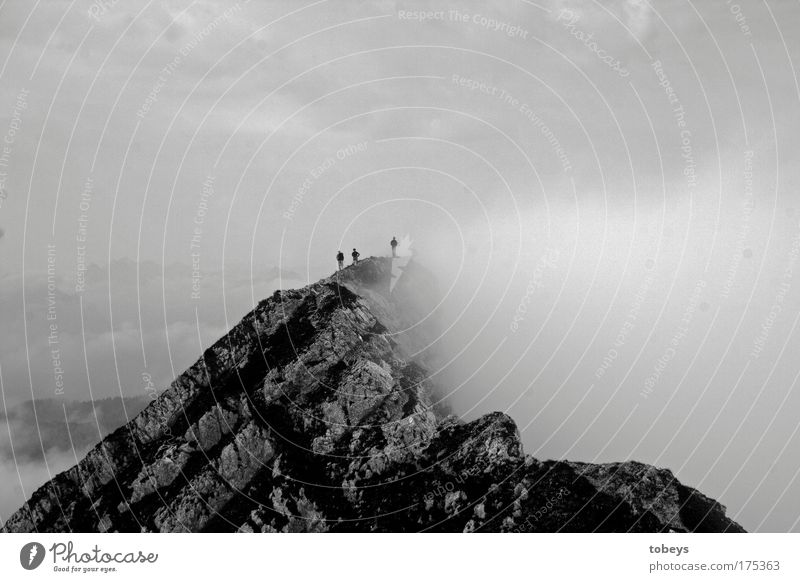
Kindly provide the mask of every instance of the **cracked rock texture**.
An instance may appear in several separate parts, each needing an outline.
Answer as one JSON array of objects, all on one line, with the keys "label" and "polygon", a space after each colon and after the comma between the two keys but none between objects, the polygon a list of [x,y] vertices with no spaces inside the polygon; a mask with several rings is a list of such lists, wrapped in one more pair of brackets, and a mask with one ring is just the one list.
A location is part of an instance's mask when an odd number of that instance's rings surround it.
[{"label": "cracked rock texture", "polygon": [[349,531],[532,532],[574,531],[641,532],[742,532],[719,503],[678,482],[670,471],[634,462],[597,465],[562,461],[540,461],[524,454],[515,422],[505,414],[493,413],[466,424],[434,408],[424,360],[408,358],[436,336],[433,325],[412,325],[425,317],[416,298],[438,296],[433,276],[411,260],[401,272],[391,259],[371,258],[304,289],[277,292],[256,307],[132,421],[109,435],[79,463],[40,488],[3,526],[10,532],[118,531],[122,532],[177,531],[306,532]]}]

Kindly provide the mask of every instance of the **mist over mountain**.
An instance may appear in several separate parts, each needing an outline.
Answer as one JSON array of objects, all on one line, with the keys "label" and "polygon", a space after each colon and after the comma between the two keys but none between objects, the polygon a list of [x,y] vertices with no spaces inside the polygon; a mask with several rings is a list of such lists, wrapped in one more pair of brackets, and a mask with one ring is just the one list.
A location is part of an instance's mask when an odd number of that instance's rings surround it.
[{"label": "mist over mountain", "polygon": [[744,531],[718,502],[679,482],[671,471],[625,459],[607,464],[543,461],[525,454],[516,423],[504,413],[493,412],[466,423],[451,415],[442,401],[446,378],[429,373],[436,365],[443,326],[437,312],[443,292],[434,276],[416,261],[372,257],[301,289],[278,291],[261,302],[135,418],[106,437],[77,464],[40,488],[3,526],[9,532],[108,531],[230,531],[263,532],[328,531],[734,531]]},{"label": "mist over mountain", "polygon": [[0,411],[0,470],[4,477],[0,484],[0,520],[4,520],[27,499],[31,493],[58,473],[72,466],[107,435],[133,418],[150,402],[150,398],[145,396],[110,397],[87,401],[49,398],[24,401]]},{"label": "mist over mountain", "polygon": [[149,398],[142,396],[119,398],[110,397],[91,401],[79,401],[51,399],[41,399],[26,401],[0,413],[0,424],[7,425],[0,429],[0,458],[7,460],[14,458],[19,462],[43,462],[47,452],[52,451],[64,452],[83,451],[96,444],[107,434],[126,423],[144,409],[149,402]]}]

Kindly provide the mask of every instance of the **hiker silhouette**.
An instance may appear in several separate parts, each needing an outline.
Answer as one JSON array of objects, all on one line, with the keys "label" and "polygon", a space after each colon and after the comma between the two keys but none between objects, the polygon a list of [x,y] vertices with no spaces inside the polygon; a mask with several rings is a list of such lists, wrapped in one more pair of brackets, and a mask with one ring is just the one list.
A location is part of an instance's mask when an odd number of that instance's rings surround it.
[{"label": "hiker silhouette", "polygon": [[353,264],[357,266],[358,262],[360,254],[354,247],[353,250],[351,254],[353,260]]},{"label": "hiker silhouette", "polygon": [[344,256],[343,251],[339,250],[336,256],[336,258],[338,265],[338,269],[341,270],[344,268]]},{"label": "hiker silhouette", "polygon": [[398,243],[395,236],[394,236],[390,242],[392,253],[392,257],[397,257],[396,250]]}]

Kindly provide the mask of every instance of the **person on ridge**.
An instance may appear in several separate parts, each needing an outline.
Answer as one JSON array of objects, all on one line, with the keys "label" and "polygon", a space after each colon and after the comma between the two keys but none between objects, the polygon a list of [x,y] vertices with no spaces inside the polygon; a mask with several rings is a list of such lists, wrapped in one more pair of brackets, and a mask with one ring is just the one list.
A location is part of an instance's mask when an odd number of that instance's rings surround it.
[{"label": "person on ridge", "polygon": [[392,257],[396,257],[396,250],[398,243],[396,239],[396,237],[393,237],[390,243],[392,251]]},{"label": "person on ridge", "polygon": [[353,250],[351,254],[353,260],[353,264],[357,266],[359,258],[360,255],[354,247]]},{"label": "person on ridge", "polygon": [[344,260],[344,256],[343,251],[339,250],[336,256],[336,259],[338,263],[338,269],[341,270],[344,268],[343,262]]}]

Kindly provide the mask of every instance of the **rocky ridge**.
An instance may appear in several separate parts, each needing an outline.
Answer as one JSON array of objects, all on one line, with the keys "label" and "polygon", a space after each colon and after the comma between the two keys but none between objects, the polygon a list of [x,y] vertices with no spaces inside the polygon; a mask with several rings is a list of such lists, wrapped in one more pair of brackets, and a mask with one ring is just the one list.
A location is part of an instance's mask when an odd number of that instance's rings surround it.
[{"label": "rocky ridge", "polygon": [[540,461],[524,453],[515,423],[503,413],[493,413],[466,424],[434,407],[424,365],[409,357],[435,336],[429,326],[415,325],[424,315],[416,300],[420,293],[434,296],[434,278],[412,261],[398,278],[391,259],[371,258],[304,289],[281,291],[261,302],[131,422],[110,434],[77,465],[45,484],[3,526],[10,532],[118,531],[122,532],[233,531],[251,532],[398,531],[488,532],[613,531],[740,532],[745,530],[725,516],[725,507],[677,481],[670,471],[634,462],[597,465],[562,461]]}]

